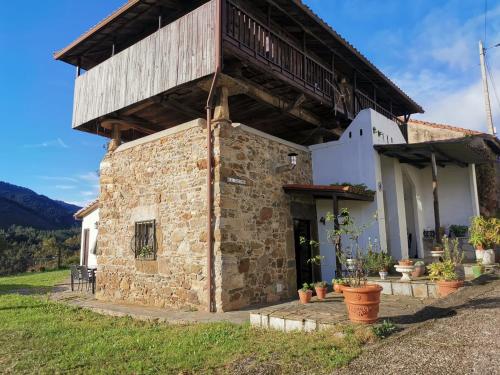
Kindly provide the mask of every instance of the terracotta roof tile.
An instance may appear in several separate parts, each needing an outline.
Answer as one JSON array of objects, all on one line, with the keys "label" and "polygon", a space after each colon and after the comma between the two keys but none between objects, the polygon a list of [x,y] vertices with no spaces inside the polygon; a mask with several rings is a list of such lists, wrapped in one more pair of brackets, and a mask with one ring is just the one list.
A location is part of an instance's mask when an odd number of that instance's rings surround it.
[{"label": "terracotta roof tile", "polygon": [[99,199],[95,199],[95,200],[91,202],[84,207],[82,208],[74,214],[75,219],[82,219],[90,213],[92,212],[99,207]]},{"label": "terracotta roof tile", "polygon": [[436,123],[420,120],[411,119],[408,123],[410,124],[408,125],[426,126],[440,129],[444,129],[448,130],[462,133],[466,135],[479,135],[484,134],[486,133],[470,129],[444,124]]}]

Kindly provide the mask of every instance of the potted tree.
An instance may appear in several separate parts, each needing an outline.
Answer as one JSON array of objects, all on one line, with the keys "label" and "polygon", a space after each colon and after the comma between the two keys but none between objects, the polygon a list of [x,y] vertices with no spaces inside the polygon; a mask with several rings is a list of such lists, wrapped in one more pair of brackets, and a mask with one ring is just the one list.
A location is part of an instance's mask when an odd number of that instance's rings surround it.
[{"label": "potted tree", "polygon": [[476,248],[476,260],[482,260],[483,265],[493,264],[495,261],[495,254],[494,247],[500,243],[500,219],[494,218],[486,218],[481,216],[477,216],[472,218],[471,222],[469,242]]},{"label": "potted tree", "polygon": [[442,261],[433,263],[428,266],[429,274],[430,279],[436,281],[439,296],[444,297],[454,292],[464,285],[464,281],[463,280],[465,275],[462,263],[464,256],[463,252],[458,247],[458,241],[456,238],[452,241],[452,245],[450,247],[450,240],[444,235],[443,240],[444,253]]},{"label": "potted tree", "polygon": [[300,301],[300,303],[305,304],[309,303],[312,297],[312,291],[311,287],[308,283],[304,283],[301,289],[298,290],[299,297]]},{"label": "potted tree", "polygon": [[327,283],[324,281],[319,281],[321,282],[316,282],[314,285],[316,293],[318,299],[322,300],[326,298],[325,297],[327,292]]},{"label": "potted tree", "polygon": [[[359,238],[369,224],[358,226],[351,217],[348,210],[344,209],[341,213],[339,222],[340,228],[335,231],[335,235],[345,235],[351,241],[351,246],[346,247],[346,250],[338,249],[338,256],[343,266],[347,269],[348,275],[349,286],[344,286],[342,290],[347,308],[349,319],[354,322],[367,324],[376,322],[378,319],[379,306],[382,287],[375,284],[367,284],[367,278],[368,268],[370,260],[367,256],[367,251],[363,251],[359,243]],[[349,258],[351,262],[347,262]]]}]

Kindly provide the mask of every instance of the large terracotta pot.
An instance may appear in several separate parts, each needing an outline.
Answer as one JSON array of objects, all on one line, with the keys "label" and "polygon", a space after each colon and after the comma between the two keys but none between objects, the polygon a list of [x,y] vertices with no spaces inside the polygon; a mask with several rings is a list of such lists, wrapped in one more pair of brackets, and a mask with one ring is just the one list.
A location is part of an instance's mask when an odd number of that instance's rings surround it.
[{"label": "large terracotta pot", "polygon": [[322,300],[325,299],[326,294],[327,292],[327,288],[325,287],[323,288],[319,287],[315,287],[316,294],[318,299]]},{"label": "large terracotta pot", "polygon": [[360,288],[345,287],[343,288],[344,300],[346,304],[349,318],[352,322],[368,324],[374,323],[378,320],[378,316],[380,300],[380,295],[383,288],[381,286],[370,284]]},{"label": "large terracotta pot", "polygon": [[453,293],[458,290],[458,289],[464,285],[464,280],[460,280],[446,281],[441,280],[436,282],[438,289],[438,293],[440,297],[445,297],[450,294]]},{"label": "large terracotta pot", "polygon": [[305,304],[309,303],[312,297],[312,290],[308,290],[307,292],[301,291],[303,290],[298,290],[299,297],[300,301],[300,303]]}]

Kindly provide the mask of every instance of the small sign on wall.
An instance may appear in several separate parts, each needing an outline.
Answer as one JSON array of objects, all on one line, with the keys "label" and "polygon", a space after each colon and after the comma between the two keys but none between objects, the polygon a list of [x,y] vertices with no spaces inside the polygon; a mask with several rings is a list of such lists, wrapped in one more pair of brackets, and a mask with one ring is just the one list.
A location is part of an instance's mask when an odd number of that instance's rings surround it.
[{"label": "small sign on wall", "polygon": [[235,177],[227,177],[227,182],[232,184],[241,185],[246,185],[246,181],[242,179]]}]

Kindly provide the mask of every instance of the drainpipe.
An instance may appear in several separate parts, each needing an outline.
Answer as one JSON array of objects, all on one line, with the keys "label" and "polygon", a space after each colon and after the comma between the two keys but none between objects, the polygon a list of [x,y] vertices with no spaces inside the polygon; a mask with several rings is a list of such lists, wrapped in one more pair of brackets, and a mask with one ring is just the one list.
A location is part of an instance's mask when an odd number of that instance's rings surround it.
[{"label": "drainpipe", "polygon": [[212,227],[213,217],[213,207],[212,163],[212,128],[211,124],[212,116],[212,104],[218,78],[221,71],[222,59],[222,35],[221,31],[222,25],[222,0],[216,0],[215,36],[215,71],[206,104],[206,112],[207,136],[206,140],[207,148],[207,232],[207,270],[208,308],[209,312],[215,312],[213,300],[212,270],[213,248],[213,231]]}]

